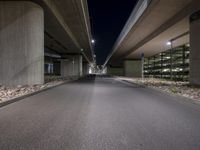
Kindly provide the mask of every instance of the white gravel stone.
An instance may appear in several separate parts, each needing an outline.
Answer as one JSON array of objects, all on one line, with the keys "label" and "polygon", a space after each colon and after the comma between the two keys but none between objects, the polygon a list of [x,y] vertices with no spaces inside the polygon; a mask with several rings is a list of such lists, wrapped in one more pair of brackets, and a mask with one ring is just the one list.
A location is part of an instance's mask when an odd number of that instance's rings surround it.
[{"label": "white gravel stone", "polygon": [[164,80],[163,79],[147,78],[143,79],[139,78],[135,78],[119,77],[119,79],[120,79],[135,83],[136,84],[143,85],[159,89],[166,92],[183,96],[185,97],[194,99],[200,101],[200,88],[194,87],[189,84],[189,82],[179,82]]},{"label": "white gravel stone", "polygon": [[67,78],[63,78],[58,76],[46,76],[45,79],[45,84],[43,85],[33,85],[29,86],[27,85],[25,86],[19,85],[15,87],[9,87],[1,86],[0,84],[0,103],[14,98],[28,94],[34,92],[39,91],[39,90],[54,86],[61,84],[71,79]]}]

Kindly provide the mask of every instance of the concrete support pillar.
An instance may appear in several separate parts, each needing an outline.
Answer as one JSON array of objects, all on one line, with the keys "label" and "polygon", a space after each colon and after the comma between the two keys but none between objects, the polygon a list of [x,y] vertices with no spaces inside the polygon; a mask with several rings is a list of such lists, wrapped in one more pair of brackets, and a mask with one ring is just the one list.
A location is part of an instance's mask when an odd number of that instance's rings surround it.
[{"label": "concrete support pillar", "polygon": [[88,74],[89,74],[89,64],[88,63],[84,63],[83,66],[83,74],[84,76]]},{"label": "concrete support pillar", "polygon": [[79,72],[80,70],[79,75],[80,77],[83,76],[83,58],[81,54],[78,59],[79,59]]},{"label": "concrete support pillar", "polygon": [[66,59],[61,61],[61,76],[66,77],[81,77],[83,74],[82,58],[82,56],[78,55],[77,55],[75,56],[70,56]]},{"label": "concrete support pillar", "polygon": [[107,69],[107,75],[118,76],[123,76],[123,70],[124,70],[122,66],[108,66]]},{"label": "concrete support pillar", "polygon": [[13,85],[42,84],[44,81],[44,17],[42,8],[36,4],[26,1],[0,1],[0,85]]},{"label": "concrete support pillar", "polygon": [[190,77],[189,79],[191,84],[198,85],[200,85],[200,67],[199,69],[200,61],[200,11],[199,11],[190,16],[190,43],[191,47],[190,56]]},{"label": "concrete support pillar", "polygon": [[142,61],[140,60],[125,60],[124,63],[124,74],[126,77],[130,77],[141,78],[142,76]]}]

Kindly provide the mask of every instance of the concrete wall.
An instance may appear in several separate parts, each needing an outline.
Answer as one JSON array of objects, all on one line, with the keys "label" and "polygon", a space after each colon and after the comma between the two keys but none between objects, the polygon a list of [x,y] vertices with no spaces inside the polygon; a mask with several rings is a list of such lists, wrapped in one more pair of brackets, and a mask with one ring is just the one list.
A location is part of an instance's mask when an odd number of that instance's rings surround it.
[{"label": "concrete wall", "polygon": [[107,74],[110,75],[119,76],[123,76],[124,75],[124,71],[123,67],[114,67],[108,66],[107,69]]},{"label": "concrete wall", "polygon": [[190,83],[196,85],[200,85],[200,11],[191,16],[190,23],[190,43],[191,47],[190,56]]},{"label": "concrete wall", "polygon": [[38,84],[42,84],[44,81],[44,25],[43,10],[37,5],[31,2],[19,1],[4,1],[6,2],[1,1],[0,4],[0,85],[15,85]]},{"label": "concrete wall", "polygon": [[66,60],[62,60],[61,63],[61,76],[65,77],[76,76],[74,77],[79,77],[83,75],[82,60],[82,56],[69,56]]},{"label": "concrete wall", "polygon": [[124,63],[124,75],[127,77],[134,77],[138,78],[142,77],[142,61],[140,60],[125,60]]}]

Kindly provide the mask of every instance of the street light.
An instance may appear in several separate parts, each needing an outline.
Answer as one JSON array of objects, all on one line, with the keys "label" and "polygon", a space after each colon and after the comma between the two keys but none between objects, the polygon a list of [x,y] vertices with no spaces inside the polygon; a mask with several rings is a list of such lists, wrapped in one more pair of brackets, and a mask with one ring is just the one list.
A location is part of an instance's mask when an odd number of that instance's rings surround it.
[{"label": "street light", "polygon": [[167,46],[171,46],[172,44],[171,40],[170,42],[169,40],[166,44]]},{"label": "street light", "polygon": [[92,44],[95,44],[95,40],[93,38],[91,41]]},{"label": "street light", "polygon": [[168,46],[170,46],[170,80],[173,80],[173,71],[172,73],[173,65],[172,57],[173,47],[173,41],[171,41],[173,40],[169,41],[165,44]]},{"label": "street light", "polygon": [[142,80],[143,82],[144,76],[144,53],[141,53],[141,61],[142,63],[141,68]]}]

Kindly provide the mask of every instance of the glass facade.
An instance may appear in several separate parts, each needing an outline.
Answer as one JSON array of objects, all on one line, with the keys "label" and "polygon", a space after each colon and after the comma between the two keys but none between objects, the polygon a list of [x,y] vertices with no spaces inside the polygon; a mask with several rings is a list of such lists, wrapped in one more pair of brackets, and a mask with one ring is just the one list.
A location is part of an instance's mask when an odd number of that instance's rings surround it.
[{"label": "glass facade", "polygon": [[189,58],[190,48],[189,44],[185,44],[185,45],[180,46],[160,53],[155,55],[148,58],[145,58],[144,63],[144,76],[147,78],[151,77],[156,78],[160,78],[178,81],[188,81],[189,77]]}]

